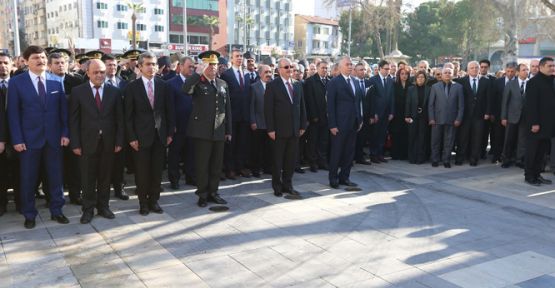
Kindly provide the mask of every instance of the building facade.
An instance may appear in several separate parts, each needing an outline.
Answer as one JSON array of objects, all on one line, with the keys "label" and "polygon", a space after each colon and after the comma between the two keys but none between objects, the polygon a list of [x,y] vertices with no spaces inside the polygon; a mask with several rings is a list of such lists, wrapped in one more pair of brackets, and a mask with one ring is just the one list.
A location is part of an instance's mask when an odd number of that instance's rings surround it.
[{"label": "building facade", "polygon": [[45,0],[28,0],[24,1],[20,1],[18,5],[20,26],[21,25],[25,42],[31,45],[47,46],[48,42],[46,19],[46,4]]},{"label": "building facade", "polygon": [[[169,51],[183,51],[185,47],[184,42],[184,35],[187,34],[187,55],[196,55],[209,49],[216,50],[225,55],[227,40],[227,0],[169,0],[169,43],[167,47]],[[186,14],[185,16],[183,6],[187,2]],[[186,19],[187,24],[184,28],[184,16]]]},{"label": "building facade", "polygon": [[321,57],[332,57],[337,56],[340,52],[341,34],[339,31],[339,25],[336,20],[324,18],[316,16],[295,15],[295,55],[302,58]]},{"label": "building facade", "polygon": [[0,17],[0,49],[6,53],[8,53],[11,55],[15,55],[14,50],[13,44],[14,26],[14,17],[16,14],[14,10],[13,1],[0,1],[0,10],[2,14],[8,17]]},{"label": "building facade", "polygon": [[228,50],[234,47],[244,50],[249,50],[261,55],[292,55],[294,51],[294,16],[292,6],[292,0],[228,0],[228,40],[230,44]]}]

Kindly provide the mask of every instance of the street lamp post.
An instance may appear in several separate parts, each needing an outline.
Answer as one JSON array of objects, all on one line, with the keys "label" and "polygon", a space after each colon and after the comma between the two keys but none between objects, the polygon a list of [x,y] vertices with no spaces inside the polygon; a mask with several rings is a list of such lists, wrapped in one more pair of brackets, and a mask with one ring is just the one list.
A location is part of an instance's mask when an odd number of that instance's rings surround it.
[{"label": "street lamp post", "polygon": [[183,0],[183,36],[184,50],[184,54],[187,55],[188,55],[188,43],[187,36],[188,38],[187,21],[187,0]]}]

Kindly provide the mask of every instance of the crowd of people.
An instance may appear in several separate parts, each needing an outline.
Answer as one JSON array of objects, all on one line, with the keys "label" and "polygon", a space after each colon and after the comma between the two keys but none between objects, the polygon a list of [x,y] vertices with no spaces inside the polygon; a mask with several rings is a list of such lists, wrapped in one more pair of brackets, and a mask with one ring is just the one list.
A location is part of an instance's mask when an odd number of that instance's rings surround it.
[{"label": "crowd of people", "polygon": [[301,197],[292,182],[293,174],[326,170],[331,188],[358,186],[349,179],[353,164],[372,165],[388,162],[388,158],[418,165],[428,162],[434,167],[450,168],[454,152],[454,165],[476,166],[490,155],[491,161],[506,169],[514,165],[525,169],[525,182],[535,186],[552,183],[541,176],[555,131],[555,66],[552,58],[546,57],[526,63],[507,63],[498,77],[491,75],[489,60],[469,61],[464,72],[456,61],[431,69],[427,61],[420,61],[414,68],[402,61],[396,63],[383,60],[373,65],[344,56],[332,62],[328,59],[299,60],[270,58],[258,64],[254,53],[232,50],[227,60],[215,51],[206,51],[195,58],[178,54],[160,57],[149,51],[131,50],[116,56],[97,51],[73,56],[69,50],[30,46],[16,59],[0,52],[0,216],[6,212],[9,189],[13,189],[16,210],[25,217],[25,228],[34,228],[37,214],[35,198],[45,196],[53,220],[63,224],[69,223],[62,210],[66,188],[70,203],[82,206],[81,224],[93,221],[95,208],[100,217],[111,219],[115,217],[109,206],[111,187],[116,198],[128,200],[129,196],[125,190],[124,173],[134,174],[140,214],[164,213],[159,204],[163,170],[167,169],[171,189],[180,189],[183,182],[197,187],[198,207],[206,207],[208,203],[227,204],[217,191],[220,181],[271,174],[274,196]]}]

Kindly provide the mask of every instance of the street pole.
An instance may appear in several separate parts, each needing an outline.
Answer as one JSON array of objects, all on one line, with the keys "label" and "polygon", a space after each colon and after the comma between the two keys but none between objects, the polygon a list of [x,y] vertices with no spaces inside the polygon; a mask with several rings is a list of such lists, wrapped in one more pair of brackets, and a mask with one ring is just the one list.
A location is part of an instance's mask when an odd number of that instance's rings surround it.
[{"label": "street pole", "polygon": [[348,51],[347,53],[350,58],[351,52],[351,37],[352,19],[352,4],[349,9],[349,21],[348,38]]},{"label": "street pole", "polygon": [[18,15],[17,0],[13,0],[14,14],[14,26],[13,24],[14,30],[14,56],[19,56],[20,54],[20,45],[19,32],[18,19]]},{"label": "street pole", "polygon": [[188,38],[187,21],[187,0],[183,0],[183,16],[182,14],[183,20],[183,36],[184,50],[184,54],[188,56],[188,43],[187,36]]},{"label": "street pole", "polygon": [[243,5],[243,17],[244,35],[243,52],[246,52],[247,50],[247,23],[246,19],[247,15],[246,10],[247,12],[247,5],[246,1],[248,0],[244,0]]}]

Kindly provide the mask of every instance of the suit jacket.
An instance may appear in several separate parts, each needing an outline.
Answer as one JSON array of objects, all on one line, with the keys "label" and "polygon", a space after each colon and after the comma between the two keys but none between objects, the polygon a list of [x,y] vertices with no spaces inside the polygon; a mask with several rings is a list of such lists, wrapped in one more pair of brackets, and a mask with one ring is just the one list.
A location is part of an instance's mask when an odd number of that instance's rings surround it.
[{"label": "suit jacket", "polygon": [[265,88],[260,80],[251,85],[250,90],[250,124],[256,124],[258,129],[267,129],[266,124],[264,111],[264,107],[265,99],[264,100],[265,92]]},{"label": "suit jacket", "polygon": [[445,93],[444,88],[445,86],[443,81],[435,84],[431,87],[431,90],[428,105],[428,110],[429,120],[435,120],[436,124],[441,125],[453,125],[455,121],[462,121],[464,113],[464,97],[462,85],[456,82],[452,82],[451,85],[448,97]]},{"label": "suit jacket", "polygon": [[69,137],[68,120],[68,105],[66,97],[63,91],[62,85],[59,81],[45,80],[46,95],[44,103],[39,100],[39,96],[33,85],[30,74],[26,72],[12,77],[9,82],[8,97],[8,121],[10,129],[12,144],[25,144],[28,149],[40,149],[46,144],[53,148],[59,148],[61,137]]},{"label": "suit jacket", "polygon": [[150,147],[157,136],[164,147],[167,142],[167,137],[173,137],[175,129],[175,111],[171,97],[171,91],[169,86],[162,80],[153,76],[154,86],[154,108],[150,105],[142,77],[129,83],[123,92],[124,96],[124,108],[125,114],[126,136],[128,142],[139,140],[139,147]]},{"label": "suit jacket", "polygon": [[329,129],[338,127],[339,131],[353,129],[351,130],[356,130],[362,122],[361,107],[362,100],[357,95],[353,93],[352,87],[349,86],[343,75],[339,75],[330,80],[327,85],[327,100]]},{"label": "suit jacket", "polygon": [[[116,78],[116,82],[114,87],[119,88],[121,90],[125,89],[125,88],[129,82],[130,81],[128,81],[117,75],[114,77]],[[109,82],[108,83],[108,79],[106,79],[105,83],[109,85],[113,85]]]},{"label": "suit jacket", "polygon": [[94,154],[97,150],[98,138],[101,130],[102,131],[103,147],[104,151],[114,151],[115,146],[123,147],[124,141],[124,126],[123,103],[121,92],[118,88],[108,84],[104,84],[101,105],[102,109],[99,111],[96,105],[95,96],[96,91],[93,90],[88,82],[73,88],[70,104],[70,145],[72,149],[81,148],[83,154],[87,155]]},{"label": "suit jacket", "polygon": [[183,91],[184,82],[179,74],[167,81],[167,82],[171,88],[175,112],[176,122],[176,134],[182,135],[186,135],[187,125],[188,127],[188,121],[191,114],[192,108],[192,97],[188,94]]},{"label": "suit jacket", "polygon": [[249,99],[250,79],[246,73],[243,79],[244,87],[245,88],[241,89],[240,84],[234,72],[233,68],[230,68],[223,73],[222,72],[221,79],[227,83],[228,90],[231,103],[232,118],[234,122],[250,121],[250,106]]},{"label": "suit jacket", "polygon": [[80,74],[74,73],[66,73],[64,79],[63,84],[65,93],[69,100],[73,88],[84,83],[84,78]]},{"label": "suit jacket", "polygon": [[505,81],[505,77],[501,77],[501,78],[496,79],[493,84],[493,91],[491,101],[491,111],[495,118],[496,119],[500,119],[501,116],[502,100],[505,87],[510,81],[506,84]]},{"label": "suit jacket", "polygon": [[260,77],[259,77],[257,72],[254,72],[254,76],[253,78],[252,75],[253,72],[247,71],[249,70],[244,70],[245,79],[247,79],[248,80],[244,83],[250,83],[251,86],[253,84],[260,80]]},{"label": "suit jacket", "polygon": [[[553,76],[547,76],[540,72],[528,81],[526,93],[526,101],[524,107],[524,116],[526,121],[527,129],[529,131],[529,136],[539,139],[546,139],[554,136],[555,120],[555,90]],[[530,130],[533,125],[539,125],[540,129],[538,133],[532,133]]]},{"label": "suit jacket", "polygon": [[493,95],[492,90],[492,86],[490,80],[486,77],[480,77],[477,83],[478,88],[475,96],[470,82],[470,77],[468,76],[457,79],[456,83],[457,82],[463,86],[464,102],[464,112],[463,121],[470,120],[471,118],[478,119],[483,119],[485,115],[492,115],[491,108],[492,100]]},{"label": "suit jacket", "polygon": [[[518,77],[515,77],[515,79],[511,80],[507,85],[504,90],[502,101],[501,110],[501,119],[509,120],[507,121],[512,124],[517,124],[520,122],[524,104],[525,98],[526,98],[525,93],[520,93],[520,87]],[[529,84],[527,82],[526,86]],[[525,80],[528,81],[528,79]]]},{"label": "suit jacket", "polygon": [[7,96],[7,91],[6,89],[3,93],[0,88],[0,142],[6,143],[8,139],[8,132],[7,115],[6,110]]},{"label": "suit jacket", "polygon": [[291,79],[294,92],[293,99],[293,103],[291,103],[287,89],[281,77],[280,76],[267,84],[265,94],[264,111],[267,129],[268,132],[275,132],[278,138],[300,137],[299,130],[306,129],[307,125],[306,111],[302,85],[299,82]]},{"label": "suit jacket", "polygon": [[370,78],[370,86],[368,86],[373,88],[369,90],[370,94],[369,94],[371,103],[370,106],[372,110],[370,111],[371,115],[378,115],[378,119],[384,119],[388,117],[388,115],[394,115],[394,83],[391,78],[386,77],[386,82],[384,87],[383,83],[379,74]]},{"label": "suit jacket", "polygon": [[187,129],[187,136],[200,139],[216,141],[225,141],[225,135],[231,135],[232,131],[232,117],[230,100],[228,87],[225,81],[215,78],[216,87],[213,86],[204,75],[194,74],[187,78],[183,86],[183,91],[192,96],[192,110]]},{"label": "suit jacket", "polygon": [[[322,82],[321,77],[317,74],[307,78],[304,84],[304,93],[306,104],[307,116],[308,120],[312,121],[313,119],[318,118],[320,123],[327,123],[327,107],[326,92],[326,88]],[[330,80],[329,77],[326,77],[328,84]]]},{"label": "suit jacket", "polygon": [[[428,106],[429,98],[431,87],[427,85],[424,85],[424,100],[420,107],[418,105],[418,86],[414,85],[410,85],[408,89],[405,110],[405,118],[410,118],[414,119],[420,116],[424,121],[428,121]],[[420,114],[418,108],[422,109]]]}]

